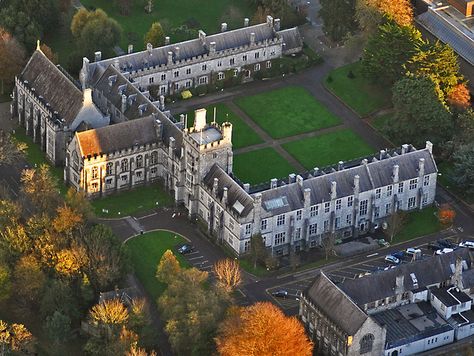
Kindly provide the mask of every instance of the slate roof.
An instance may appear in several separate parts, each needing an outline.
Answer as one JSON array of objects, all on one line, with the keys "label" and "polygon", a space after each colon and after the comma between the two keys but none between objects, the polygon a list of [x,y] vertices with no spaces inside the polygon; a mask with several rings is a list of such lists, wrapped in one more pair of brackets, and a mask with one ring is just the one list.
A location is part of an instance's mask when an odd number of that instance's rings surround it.
[{"label": "slate roof", "polygon": [[303,46],[303,41],[301,37],[297,28],[295,28],[297,27],[289,29],[280,31],[278,33],[283,39],[284,46],[283,50],[284,52],[289,51],[293,49],[299,48]]},{"label": "slate roof", "polygon": [[453,287],[443,287],[441,288],[431,288],[430,290],[431,294],[438,298],[445,306],[449,307],[470,301],[471,299],[467,294],[455,288],[451,289]]},{"label": "slate roof", "polygon": [[[386,271],[382,271],[353,280],[347,280],[337,285],[360,306],[372,302],[394,296],[395,282],[398,275],[404,275],[404,285],[405,291],[412,291],[419,288],[436,284],[450,279],[453,273],[450,265],[455,264],[458,256],[465,260],[469,268],[473,267],[469,249],[458,249],[451,253],[443,254],[401,265]],[[417,280],[417,285],[414,285],[413,281],[410,275],[413,272]]]},{"label": "slate roof", "polygon": [[[214,164],[204,178],[203,183],[212,191],[214,183],[214,178],[218,178],[218,186],[217,193],[218,199],[222,199],[224,187],[228,188],[227,197],[227,204],[230,209],[242,217],[247,216],[253,207],[253,200],[251,196],[238,184],[218,165]],[[243,206],[243,211],[239,213],[233,208],[237,201]]]},{"label": "slate roof", "polygon": [[155,121],[153,117],[148,117],[124,122],[100,128],[76,133],[77,140],[83,157],[111,153],[130,148],[136,145],[144,145],[158,142],[159,138],[156,131],[155,125]]},{"label": "slate roof", "polygon": [[303,208],[304,204],[303,193],[306,188],[311,188],[311,205],[317,204],[331,200],[331,183],[334,181],[337,185],[336,190],[338,198],[353,195],[354,176],[359,175],[360,179],[360,192],[363,192],[393,184],[392,174],[394,165],[399,165],[399,181],[415,178],[419,176],[418,170],[419,158],[425,158],[425,174],[429,174],[437,172],[436,165],[432,155],[428,149],[422,149],[371,162],[366,165],[360,164],[357,166],[313,177],[303,180],[302,187],[296,182],[280,186],[276,188],[262,191],[262,203],[281,197],[286,197],[288,204],[280,208],[271,210],[273,215],[279,214]]},{"label": "slate roof", "polygon": [[81,109],[83,102],[83,93],[68,77],[39,50],[36,50],[19,76],[19,79],[28,81],[28,86],[35,89],[36,96],[42,96],[46,102],[50,104],[53,111],[57,111],[60,118],[64,120],[68,126],[72,123]]},{"label": "slate roof", "polygon": [[364,312],[342,291],[321,271],[313,282],[303,293],[303,297],[308,300],[320,310],[325,315],[329,318],[345,332],[349,335],[354,335],[360,328],[369,316]]}]

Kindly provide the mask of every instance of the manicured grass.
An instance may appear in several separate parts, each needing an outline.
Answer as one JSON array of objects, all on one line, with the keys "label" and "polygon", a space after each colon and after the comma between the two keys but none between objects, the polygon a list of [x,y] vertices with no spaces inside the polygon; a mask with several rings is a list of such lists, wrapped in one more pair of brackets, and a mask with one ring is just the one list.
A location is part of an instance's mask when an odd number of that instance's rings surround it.
[{"label": "manicured grass", "polygon": [[254,275],[258,277],[265,277],[271,275],[273,272],[258,264],[256,268],[254,268],[253,262],[247,259],[244,258],[239,260],[240,267],[245,270],[245,271]]},{"label": "manicured grass", "polygon": [[[81,3],[87,8],[101,8],[111,17],[115,19],[121,26],[123,30],[122,39],[120,45],[125,51],[129,43],[133,44],[135,50],[142,50],[144,47],[143,38],[153,22],[159,21],[166,31],[166,29],[178,27],[185,23],[190,27],[201,29],[210,34],[220,31],[220,26],[222,22],[226,22],[229,29],[243,26],[243,19],[246,17],[251,18],[255,11],[255,7],[250,1],[242,0],[207,0],[203,1],[191,0],[153,0],[153,8],[152,13],[147,14],[144,9],[146,1],[138,0],[134,0],[131,9],[130,14],[126,16],[121,15],[116,1],[106,0],[81,0]],[[172,43],[178,42],[190,38],[171,38]]]},{"label": "manicured grass", "polygon": [[188,267],[189,265],[182,255],[176,252],[176,246],[186,242],[184,238],[177,234],[166,231],[157,231],[144,234],[127,241],[126,245],[129,250],[135,273],[145,288],[152,296],[155,299],[166,289],[166,284],[160,282],[155,278],[157,265],[165,251],[169,249],[173,251],[179,262],[182,267]]},{"label": "manicured grass", "polygon": [[64,172],[62,167],[57,167],[53,166],[47,161],[45,157],[45,153],[41,150],[39,145],[33,142],[32,138],[26,135],[24,128],[18,128],[13,136],[17,141],[25,143],[27,147],[25,154],[26,161],[33,167],[38,167],[43,164],[48,165],[51,173],[56,179],[60,190],[62,195],[66,194],[67,188],[64,182]]},{"label": "manicured grass", "polygon": [[[160,185],[155,183],[149,186],[145,186],[135,189],[119,193],[109,196],[103,198],[99,198],[92,201],[92,205],[94,208],[96,215],[100,217],[121,217],[148,210],[158,207],[161,207],[171,205],[173,201],[170,195],[164,191]],[[104,209],[109,212],[103,212]]]},{"label": "manicured grass", "polygon": [[[361,68],[360,61],[352,64],[334,69],[326,78],[325,83],[326,87],[330,90],[361,116],[365,116],[372,112],[380,109],[389,106],[391,102],[391,92],[389,86],[380,87],[369,82],[361,73]],[[355,78],[349,78],[348,74],[351,70]]]},{"label": "manicured grass", "polygon": [[317,167],[323,167],[328,165],[335,164],[340,161],[345,161],[368,155],[374,152],[374,149],[362,140],[359,136],[349,129],[344,129],[330,133],[301,140],[294,141],[283,145],[283,148],[287,151],[303,165],[307,170]]},{"label": "manicured grass", "polygon": [[[214,108],[216,108],[216,121],[220,124],[226,121],[231,122],[233,126],[232,129],[232,139],[233,147],[236,149],[257,144],[263,142],[263,141],[245,122],[226,105],[222,103],[206,107],[207,111],[207,123],[213,122]],[[194,111],[191,111],[188,115],[187,127],[191,127],[194,123]]]},{"label": "manicured grass", "polygon": [[237,155],[234,156],[233,165],[233,173],[244,183],[257,184],[266,182],[273,178],[282,178],[295,171],[293,167],[272,148],[266,148]]},{"label": "manicured grass", "polygon": [[400,232],[393,238],[392,244],[410,240],[418,237],[434,233],[442,229],[442,225],[440,224],[436,214],[437,210],[434,206],[428,207],[420,211],[415,211],[408,214],[405,224]]},{"label": "manicured grass", "polygon": [[236,104],[273,138],[281,138],[337,125],[342,122],[339,118],[327,110],[327,108],[313,98],[313,97],[308,91],[301,87],[292,86],[242,98],[236,100]]}]

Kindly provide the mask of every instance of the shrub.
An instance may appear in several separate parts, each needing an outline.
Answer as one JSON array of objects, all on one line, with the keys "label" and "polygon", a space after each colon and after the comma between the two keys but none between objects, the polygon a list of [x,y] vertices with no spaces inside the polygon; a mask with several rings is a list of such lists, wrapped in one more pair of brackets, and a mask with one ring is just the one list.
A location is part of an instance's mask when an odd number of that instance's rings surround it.
[{"label": "shrub", "polygon": [[355,76],[352,70],[350,70],[347,75],[348,78],[350,79],[354,79],[355,77]]},{"label": "shrub", "polygon": [[185,90],[181,92],[181,95],[182,99],[186,100],[187,99],[191,98],[193,96],[191,92],[189,90]]}]

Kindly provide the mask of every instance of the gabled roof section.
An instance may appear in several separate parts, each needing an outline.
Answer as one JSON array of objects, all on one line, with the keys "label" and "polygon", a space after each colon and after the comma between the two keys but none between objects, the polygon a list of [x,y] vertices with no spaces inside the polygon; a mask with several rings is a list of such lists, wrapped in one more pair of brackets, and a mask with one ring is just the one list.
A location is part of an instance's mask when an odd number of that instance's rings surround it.
[{"label": "gabled roof section", "polygon": [[241,217],[246,217],[253,208],[253,198],[221,168],[218,164],[214,164],[204,178],[203,183],[207,186],[210,191],[212,191],[214,183],[214,178],[218,178],[218,183],[217,196],[220,201],[223,195],[224,187],[227,187],[227,205],[230,210]]},{"label": "gabled roof section", "polygon": [[78,144],[80,148],[81,154],[84,157],[103,154],[107,154],[130,148],[147,144],[157,143],[159,139],[155,125],[155,121],[153,117],[146,117],[146,118],[129,121],[91,130],[76,133]]},{"label": "gabled roof section", "polygon": [[354,335],[369,317],[341,290],[321,271],[311,285],[304,291],[304,296],[323,313],[345,332],[349,335]]},{"label": "gabled roof section", "polygon": [[77,115],[81,109],[83,104],[83,95],[81,90],[55,65],[38,49],[33,54],[25,67],[19,77],[24,81],[28,81],[28,86],[35,89],[36,96],[42,96],[46,102],[50,104],[53,111],[57,111],[60,117],[68,125],[72,124]]}]

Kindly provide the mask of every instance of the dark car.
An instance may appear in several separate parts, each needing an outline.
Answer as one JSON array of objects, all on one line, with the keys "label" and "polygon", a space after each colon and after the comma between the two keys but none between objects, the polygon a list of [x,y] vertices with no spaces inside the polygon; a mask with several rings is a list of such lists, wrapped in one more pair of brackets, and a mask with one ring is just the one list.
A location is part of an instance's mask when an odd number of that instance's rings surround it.
[{"label": "dark car", "polygon": [[426,246],[430,249],[434,251],[438,250],[444,248],[439,245],[440,244],[434,243],[430,243]]},{"label": "dark car", "polygon": [[446,240],[441,239],[436,242],[442,247],[445,248],[453,248],[457,246],[451,242],[452,241]]},{"label": "dark car", "polygon": [[398,251],[391,253],[391,255],[399,259],[403,259],[403,258],[405,255],[404,251]]},{"label": "dark car", "polygon": [[284,290],[278,290],[276,291],[271,293],[272,295],[272,296],[280,298],[286,298],[290,295],[288,295],[288,291]]},{"label": "dark car", "polygon": [[194,251],[194,247],[192,245],[188,244],[185,244],[178,248],[178,252],[181,254],[186,254]]}]

